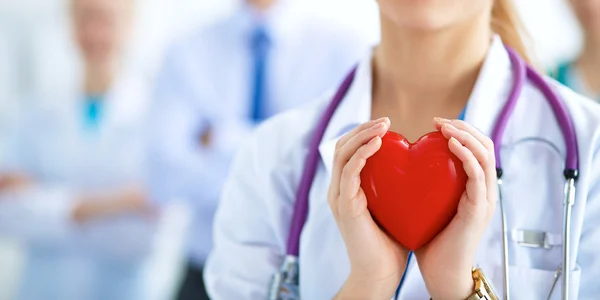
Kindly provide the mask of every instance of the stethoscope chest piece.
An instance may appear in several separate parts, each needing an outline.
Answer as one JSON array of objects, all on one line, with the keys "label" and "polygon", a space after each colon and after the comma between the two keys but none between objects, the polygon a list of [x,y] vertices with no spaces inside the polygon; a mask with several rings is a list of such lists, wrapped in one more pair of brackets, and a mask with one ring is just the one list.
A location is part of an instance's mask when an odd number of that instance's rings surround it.
[{"label": "stethoscope chest piece", "polygon": [[285,259],[279,272],[274,275],[272,279],[268,300],[299,300],[299,269],[298,258],[294,256],[288,255]]}]

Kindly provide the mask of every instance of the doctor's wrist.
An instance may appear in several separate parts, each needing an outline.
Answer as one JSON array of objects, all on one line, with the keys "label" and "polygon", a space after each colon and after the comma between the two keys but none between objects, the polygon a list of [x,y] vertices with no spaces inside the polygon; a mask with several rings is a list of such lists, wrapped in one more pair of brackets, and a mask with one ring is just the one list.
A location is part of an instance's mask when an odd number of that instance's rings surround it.
[{"label": "doctor's wrist", "polygon": [[394,280],[389,280],[373,281],[372,278],[364,278],[360,276],[350,275],[339,293],[335,296],[334,300],[355,299],[371,299],[375,300],[382,299],[389,299],[393,297],[398,283]]},{"label": "doctor's wrist", "polygon": [[437,282],[427,284],[428,291],[432,299],[437,300],[464,300],[471,296],[475,289],[475,283],[471,272],[461,272],[461,274],[457,274],[451,278],[444,279],[442,278]]}]

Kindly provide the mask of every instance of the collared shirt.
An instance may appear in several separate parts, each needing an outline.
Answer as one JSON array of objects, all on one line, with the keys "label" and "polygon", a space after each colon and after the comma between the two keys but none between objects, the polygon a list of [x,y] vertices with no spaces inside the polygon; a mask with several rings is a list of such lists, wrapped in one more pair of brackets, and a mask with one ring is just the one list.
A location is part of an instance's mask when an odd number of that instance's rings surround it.
[{"label": "collared shirt", "polygon": [[[159,202],[169,201],[175,199],[189,201],[195,206],[195,220],[191,249],[192,260],[199,265],[203,263],[212,245],[212,220],[222,186],[228,171],[230,161],[240,142],[249,135],[255,125],[251,118],[252,73],[251,36],[258,22],[263,23],[270,37],[270,44],[265,95],[267,100],[266,114],[271,115],[307,103],[336,85],[370,47],[368,39],[358,36],[350,30],[329,22],[297,13],[290,4],[283,2],[263,14],[258,13],[247,5],[243,5],[236,13],[173,45],[165,58],[164,65],[158,79],[152,111],[150,153],[150,185],[154,199]],[[202,145],[202,135],[211,132],[209,145]]]}]

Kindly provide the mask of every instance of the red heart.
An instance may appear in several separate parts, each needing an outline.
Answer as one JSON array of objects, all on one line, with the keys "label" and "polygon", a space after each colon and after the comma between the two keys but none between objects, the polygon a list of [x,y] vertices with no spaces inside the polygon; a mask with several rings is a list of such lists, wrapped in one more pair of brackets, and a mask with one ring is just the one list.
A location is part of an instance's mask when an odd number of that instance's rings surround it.
[{"label": "red heart", "polygon": [[382,139],[382,145],[379,151],[368,160],[361,174],[361,186],[367,197],[368,208],[374,219],[383,229],[404,246],[412,250],[418,249],[430,241],[446,227],[455,215],[461,197],[465,189],[467,177],[461,162],[448,148],[448,140],[439,132],[433,132],[423,136],[416,143],[412,144],[401,135],[393,132],[388,132]]}]

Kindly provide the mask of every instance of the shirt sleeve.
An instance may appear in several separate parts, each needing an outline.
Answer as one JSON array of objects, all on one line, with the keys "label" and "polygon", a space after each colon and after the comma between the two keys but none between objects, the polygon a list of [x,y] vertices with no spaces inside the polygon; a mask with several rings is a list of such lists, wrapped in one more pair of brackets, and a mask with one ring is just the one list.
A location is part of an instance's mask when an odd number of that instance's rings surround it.
[{"label": "shirt sleeve", "polygon": [[[149,115],[147,180],[152,200],[159,203],[172,200],[213,199],[212,203],[195,201],[191,203],[196,206],[202,205],[202,210],[211,209],[215,206],[230,163],[237,146],[236,137],[247,135],[251,130],[250,126],[240,122],[235,126],[223,119],[211,120],[206,108],[210,106],[224,105],[217,102],[209,102],[197,93],[201,88],[201,82],[192,82],[192,80],[202,80],[193,74],[189,67],[195,60],[186,62],[186,52],[176,48],[169,51],[157,80]],[[206,146],[201,145],[201,135],[206,130],[210,130],[212,134],[211,144]]]},{"label": "shirt sleeve", "polygon": [[[31,109],[25,114],[21,114],[8,147],[7,161],[0,166],[0,174],[16,172],[30,176],[34,181],[33,185],[26,188],[15,190],[0,191],[0,235],[15,239],[26,244],[32,243],[47,246],[68,246],[74,243],[80,245],[84,244],[89,245],[99,252],[117,255],[121,257],[139,257],[148,252],[148,246],[153,235],[154,222],[150,222],[138,216],[119,217],[100,220],[94,220],[85,224],[80,224],[74,221],[72,217],[73,211],[80,200],[80,191],[76,188],[65,182],[58,180],[50,180],[40,173],[40,169],[37,161],[39,153],[36,149],[35,138],[38,118],[35,109]],[[115,239],[125,242],[115,244]]]},{"label": "shirt sleeve", "polygon": [[[73,208],[73,198],[72,191],[63,186],[36,181],[32,187],[15,191],[6,191],[0,192],[0,234],[26,241],[39,241],[57,243],[67,239],[72,229],[70,216]],[[26,113],[22,112],[18,114],[8,146],[6,161],[0,169],[0,174],[17,172],[35,178],[37,174],[35,164],[36,158],[35,147],[32,141],[35,129],[36,109],[34,107]]]},{"label": "shirt sleeve", "polygon": [[577,261],[581,268],[581,272],[579,298],[584,299],[592,299],[596,297],[600,294],[600,285],[598,285],[598,278],[600,278],[600,258],[598,250],[600,247],[600,231],[598,223],[600,219],[600,149],[598,149],[594,156],[590,170],[592,173],[590,179],[590,187],[585,208],[583,225],[579,243],[579,251],[577,257]]},{"label": "shirt sleeve", "polygon": [[62,243],[68,240],[72,235],[73,226],[71,219],[71,214],[74,204],[72,198],[71,192],[67,189],[56,186],[46,186],[39,184],[33,187],[23,190],[12,192],[5,192],[0,195],[0,234],[18,239],[25,242],[56,243]]},{"label": "shirt sleeve", "polygon": [[280,177],[274,173],[269,165],[276,160],[276,154],[259,145],[263,144],[257,139],[253,138],[241,149],[236,158],[229,178],[225,186],[215,219],[214,232],[214,247],[205,267],[205,280],[209,294],[214,299],[266,299],[272,276],[278,271],[285,254],[285,242],[282,238],[286,236],[289,228],[289,216],[292,210],[293,202],[285,200],[290,198],[289,192],[278,183]]},{"label": "shirt sleeve", "polygon": [[[139,259],[150,252],[156,228],[156,221],[139,215],[126,215],[87,221],[83,224],[76,223],[72,218],[72,212],[76,204],[76,196],[72,190],[60,185],[39,185],[17,192],[0,194],[0,235],[16,239],[24,243],[31,243],[49,246],[67,246],[75,243],[79,245],[86,245],[95,251],[116,257],[132,259]],[[115,244],[115,240],[122,241]]]}]

